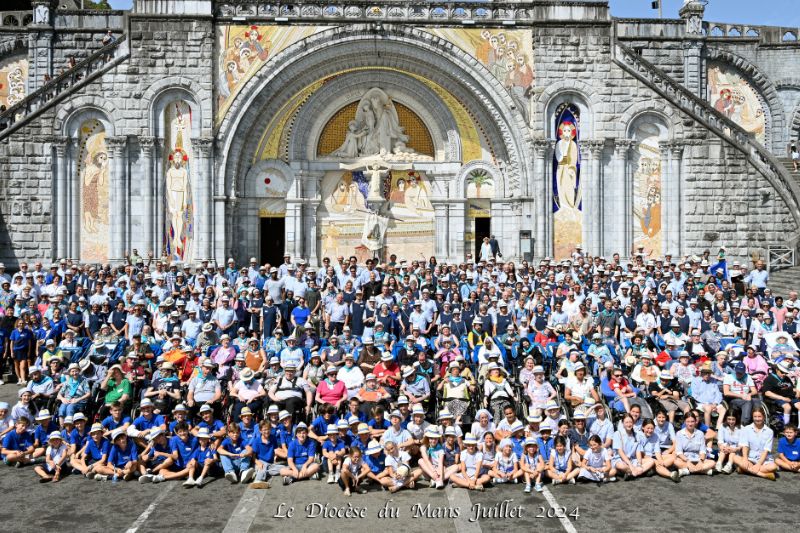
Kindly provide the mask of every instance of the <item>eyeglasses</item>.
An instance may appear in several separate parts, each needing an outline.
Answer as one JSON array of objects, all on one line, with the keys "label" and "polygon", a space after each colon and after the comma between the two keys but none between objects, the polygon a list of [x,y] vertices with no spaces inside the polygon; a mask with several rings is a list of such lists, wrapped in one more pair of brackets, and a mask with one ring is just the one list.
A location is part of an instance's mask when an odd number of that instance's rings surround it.
[{"label": "eyeglasses", "polygon": [[622,376],[622,374],[614,374],[613,377],[617,378],[621,378]]}]

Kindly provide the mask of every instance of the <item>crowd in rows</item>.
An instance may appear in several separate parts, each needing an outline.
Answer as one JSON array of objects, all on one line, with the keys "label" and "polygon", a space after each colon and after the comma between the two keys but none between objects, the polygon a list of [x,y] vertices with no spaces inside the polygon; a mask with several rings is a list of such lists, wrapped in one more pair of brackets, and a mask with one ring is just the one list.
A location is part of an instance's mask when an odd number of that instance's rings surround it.
[{"label": "crowd in rows", "polygon": [[[64,260],[48,266],[23,264],[10,276],[0,264],[0,335],[3,341],[2,373],[7,369],[20,386],[16,405],[0,404],[0,452],[7,465],[33,466],[41,481],[57,481],[69,473],[99,480],[182,481],[185,487],[202,487],[215,476],[265,489],[274,475],[288,483],[322,476],[349,494],[373,485],[392,491],[415,487],[419,481],[438,489],[448,484],[480,491],[491,484],[520,483],[526,492],[543,490],[544,483],[607,482],[655,474],[678,482],[687,474],[744,473],[775,480],[777,470],[800,471],[800,447],[794,422],[800,401],[797,337],[798,294],[772,295],[765,265],[728,264],[724,255],[651,258],[641,248],[628,259],[592,257],[577,249],[569,260],[504,261],[490,250],[482,260],[442,265],[432,256],[428,261],[368,260],[363,266],[353,257],[324,258],[320,269],[287,255],[281,265],[200,262],[192,265],[132,253],[123,266],[77,264]],[[775,449],[775,430],[783,433]]]}]

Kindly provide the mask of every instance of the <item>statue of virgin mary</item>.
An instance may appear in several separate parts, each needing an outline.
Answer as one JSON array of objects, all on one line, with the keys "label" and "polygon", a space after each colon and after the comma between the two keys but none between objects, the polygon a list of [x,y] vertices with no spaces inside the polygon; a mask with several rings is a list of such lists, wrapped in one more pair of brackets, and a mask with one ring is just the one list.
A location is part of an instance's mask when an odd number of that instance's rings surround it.
[{"label": "statue of virgin mary", "polygon": [[357,122],[366,125],[367,133],[363,146],[362,156],[375,155],[383,152],[389,154],[393,153],[397,142],[404,143],[408,141],[408,137],[400,125],[396,109],[390,97],[382,90],[378,88],[370,88],[360,101],[355,118]]}]

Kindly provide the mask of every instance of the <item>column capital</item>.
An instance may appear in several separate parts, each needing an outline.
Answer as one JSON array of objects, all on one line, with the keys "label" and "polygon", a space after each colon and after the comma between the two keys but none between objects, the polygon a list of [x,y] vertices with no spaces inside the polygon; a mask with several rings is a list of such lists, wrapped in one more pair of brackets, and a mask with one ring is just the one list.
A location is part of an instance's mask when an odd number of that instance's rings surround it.
[{"label": "column capital", "polygon": [[671,152],[674,157],[680,157],[685,147],[683,142],[677,141],[669,141],[671,142],[664,143],[666,148]]},{"label": "column capital", "polygon": [[544,157],[546,154],[548,149],[553,146],[553,141],[546,139],[535,139],[532,143],[535,157]]},{"label": "column capital", "polygon": [[106,138],[106,142],[112,152],[116,155],[121,155],[127,146],[128,140],[127,136],[118,136],[114,137],[110,137]]},{"label": "column capital", "polygon": [[209,137],[202,137],[198,138],[192,138],[192,146],[196,148],[200,153],[201,156],[205,156],[209,155],[214,143],[214,139]]},{"label": "column capital", "polygon": [[142,151],[150,155],[155,147],[156,142],[156,138],[151,136],[139,136],[138,139],[139,144],[142,149]]},{"label": "column capital", "polygon": [[605,140],[599,139],[601,140],[586,140],[581,143],[584,148],[588,150],[592,157],[596,159],[600,156],[606,144]]},{"label": "column capital", "polygon": [[71,138],[67,136],[51,136],[48,140],[54,148],[55,147],[59,155],[63,155],[63,153],[66,149],[71,143]]},{"label": "column capital", "polygon": [[624,154],[634,145],[635,141],[628,139],[614,139],[614,145],[615,155],[619,156]]}]

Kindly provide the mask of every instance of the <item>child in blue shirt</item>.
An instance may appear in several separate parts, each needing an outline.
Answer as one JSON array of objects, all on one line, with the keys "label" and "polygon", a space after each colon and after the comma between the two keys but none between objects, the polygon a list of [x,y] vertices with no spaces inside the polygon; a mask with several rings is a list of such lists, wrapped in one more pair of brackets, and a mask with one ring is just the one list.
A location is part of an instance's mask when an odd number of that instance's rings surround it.
[{"label": "child in blue shirt", "polygon": [[212,446],[212,434],[205,428],[200,428],[197,433],[196,437],[198,442],[198,445],[194,452],[193,459],[198,467],[201,467],[201,472],[199,477],[195,480],[191,476],[183,483],[184,487],[189,487],[194,486],[201,488],[210,481],[209,475],[217,462],[217,454],[215,450]]},{"label": "child in blue shirt", "polygon": [[277,446],[275,452],[276,457],[283,460],[287,459],[288,453],[288,447],[294,435],[294,428],[292,422],[292,415],[287,411],[281,411],[279,415],[279,425],[275,428],[276,442]]},{"label": "child in blue shirt", "polygon": [[258,427],[254,420],[253,414],[250,408],[245,406],[242,409],[240,413],[240,421],[238,425],[242,440],[246,443],[250,442],[258,431]]},{"label": "child in blue shirt", "polygon": [[783,470],[796,473],[800,471],[800,442],[797,438],[798,429],[796,425],[792,424],[787,424],[784,429],[784,435],[779,441],[777,449],[777,456],[774,462]]},{"label": "child in blue shirt", "polygon": [[108,439],[114,430],[121,428],[126,431],[132,422],[129,416],[123,416],[122,411],[122,405],[118,402],[113,402],[109,408],[110,415],[105,418],[101,422],[106,431],[104,436]]},{"label": "child in blue shirt", "polygon": [[[146,398],[140,404],[141,415],[132,421],[132,425],[136,431],[135,438],[138,446],[146,447],[148,443],[147,438],[152,428],[159,427],[166,430],[166,424],[163,416],[159,414],[154,414],[154,407],[153,403],[150,399]],[[133,435],[133,431],[128,433]]]},{"label": "child in blue shirt", "polygon": [[309,429],[309,437],[321,444],[326,441],[327,431],[329,424],[334,426],[338,420],[334,413],[335,409],[333,405],[327,404],[322,404],[319,409],[320,414],[313,420]]},{"label": "child in blue shirt", "polygon": [[174,462],[171,446],[163,427],[155,427],[147,433],[147,439],[148,443],[141,456],[146,468],[145,474],[139,477],[139,483],[148,483],[152,482],[157,483],[166,479],[161,475],[162,471],[168,471]]},{"label": "child in blue shirt", "polygon": [[129,480],[137,473],[139,462],[138,452],[135,444],[132,439],[129,439],[123,428],[118,428],[113,431],[111,438],[112,445],[105,465],[96,465],[95,469],[102,477],[96,479],[104,480],[108,478],[103,476],[114,477]]},{"label": "child in blue shirt", "polygon": [[369,426],[365,423],[359,423],[356,433],[356,438],[351,442],[350,446],[358,447],[362,452],[366,453],[367,447],[369,446],[371,439],[371,434]]},{"label": "child in blue shirt", "polygon": [[96,476],[101,475],[94,471],[97,465],[102,465],[107,461],[111,446],[110,442],[104,438],[104,427],[99,423],[94,423],[89,432],[89,437],[72,458],[70,462],[71,467],[77,470],[86,477],[92,479],[103,479]]},{"label": "child in blue shirt", "polygon": [[194,452],[198,445],[197,439],[189,432],[189,426],[187,422],[180,422],[173,427],[175,435],[169,439],[169,444],[172,460],[172,464],[165,468],[160,470],[153,480],[155,482],[193,478],[196,466],[196,461],[194,461]]},{"label": "child in blue shirt", "polygon": [[73,424],[74,426],[66,437],[66,439],[71,448],[71,453],[73,457],[76,452],[81,449],[90,437],[89,428],[87,424],[87,420],[83,413],[76,413],[73,418]]},{"label": "child in blue shirt", "polygon": [[375,482],[379,485],[381,485],[381,480],[389,475],[385,465],[386,456],[381,445],[376,441],[370,441],[364,452],[364,461],[369,467],[370,471],[367,475],[368,479]]},{"label": "child in blue shirt", "polygon": [[226,433],[226,429],[223,422],[214,418],[214,415],[212,407],[206,404],[201,407],[199,412],[201,419],[191,432],[195,437],[199,437],[200,431],[204,429],[207,431],[214,443],[216,448],[218,448],[222,441]]},{"label": "child in blue shirt", "polygon": [[317,477],[320,465],[316,462],[317,446],[315,441],[309,438],[307,424],[300,422],[295,429],[295,437],[288,446],[287,455],[287,462],[288,466],[281,469],[280,473],[283,477],[284,486],[290,484],[294,481],[308,479],[312,477]]},{"label": "child in blue shirt", "polygon": [[34,459],[44,456],[45,450],[48,445],[48,438],[51,433],[61,431],[55,422],[47,409],[42,409],[36,416],[37,425],[35,427],[33,433],[35,450],[33,454]]},{"label": "child in blue shirt", "polygon": [[178,404],[173,410],[173,420],[169,423],[168,430],[169,435],[173,436],[176,435],[175,429],[178,424],[183,423],[185,424],[190,432],[192,428],[192,424],[188,418],[188,410],[184,404]]},{"label": "child in blue shirt", "polygon": [[545,458],[549,459],[552,450],[554,446],[554,440],[551,436],[552,431],[550,427],[546,426],[540,428],[540,435],[537,439],[539,452],[544,462]]},{"label": "child in blue shirt", "polygon": [[[277,442],[277,438],[276,434],[273,430],[271,420],[265,419],[259,424],[259,430],[247,445],[247,452],[253,460],[255,465],[255,478],[251,486],[253,489],[270,489],[269,478],[280,473],[281,467],[274,463],[276,454]],[[242,483],[248,481],[243,474],[242,479]]]},{"label": "child in blue shirt", "polygon": [[325,460],[324,467],[328,474],[327,482],[330,484],[339,482],[341,464],[346,451],[344,443],[339,438],[339,431],[335,425],[331,424],[328,428],[327,433],[327,438],[322,445],[322,455]]},{"label": "child in blue shirt", "polygon": [[15,465],[25,465],[33,462],[34,444],[34,436],[28,429],[30,422],[26,417],[22,416],[16,420],[13,431],[7,433],[3,439],[0,452],[5,463],[10,466]]},{"label": "child in blue shirt", "polygon": [[225,478],[232,483],[238,483],[240,474],[243,483],[247,474],[248,480],[253,469],[250,467],[251,461],[249,455],[246,449],[247,443],[243,438],[239,426],[233,423],[228,425],[227,436],[218,449],[221,464],[225,474]]}]

